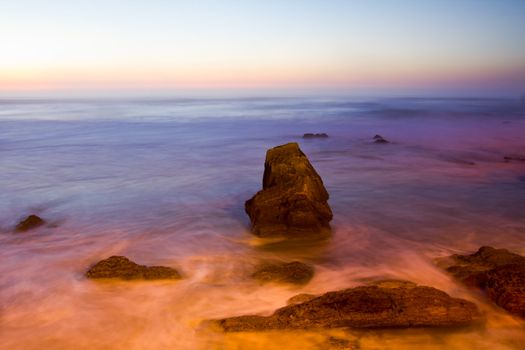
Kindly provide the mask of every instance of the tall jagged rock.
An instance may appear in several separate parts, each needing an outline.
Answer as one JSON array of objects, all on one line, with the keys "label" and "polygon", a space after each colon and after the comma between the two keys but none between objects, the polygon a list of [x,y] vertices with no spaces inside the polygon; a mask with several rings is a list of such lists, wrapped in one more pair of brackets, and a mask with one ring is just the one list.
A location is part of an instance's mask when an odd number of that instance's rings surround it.
[{"label": "tall jagged rock", "polygon": [[253,233],[258,236],[265,237],[283,236],[292,238],[298,238],[314,236],[327,236],[330,232],[329,222],[332,218],[332,212],[327,202],[329,197],[322,180],[299,147],[297,143],[290,143],[267,150],[263,180],[263,189],[246,202],[245,209],[251,220]]}]

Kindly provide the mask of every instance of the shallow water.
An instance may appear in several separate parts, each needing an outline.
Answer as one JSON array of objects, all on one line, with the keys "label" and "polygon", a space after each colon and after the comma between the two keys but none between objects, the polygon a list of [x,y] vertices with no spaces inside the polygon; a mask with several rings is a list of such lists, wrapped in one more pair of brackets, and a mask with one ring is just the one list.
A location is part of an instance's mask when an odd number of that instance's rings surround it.
[{"label": "shallow water", "polygon": [[[83,100],[0,100],[0,349],[283,349],[321,349],[328,335],[346,337],[363,349],[524,349],[525,323],[488,304],[483,296],[463,288],[435,266],[434,259],[453,253],[471,252],[483,245],[501,246],[525,255],[525,162],[503,162],[505,154],[525,154],[525,105],[517,100],[437,99],[263,99]],[[201,325],[205,319],[253,313],[269,314],[299,292],[318,293],[354,286],[379,278],[400,278],[439,288],[454,296],[475,300],[487,317],[486,325],[460,330],[400,330],[357,332],[270,332],[258,334],[221,334]],[[260,189],[266,148],[292,141],[298,142],[325,182],[334,214],[332,238],[323,245],[292,247],[266,245],[249,233],[249,222],[243,210],[244,201]],[[83,274],[90,265],[111,255],[125,255],[138,263],[173,266],[186,276],[178,282],[95,282],[84,279]],[[255,264],[264,258],[299,259],[315,264],[317,274],[308,285],[298,288],[275,285],[260,285],[247,277]],[[11,233],[18,220],[33,212],[50,221],[50,226],[22,234]],[[301,139],[304,132],[327,132],[329,139]],[[378,146],[370,141],[375,134],[381,134],[392,143]]]}]

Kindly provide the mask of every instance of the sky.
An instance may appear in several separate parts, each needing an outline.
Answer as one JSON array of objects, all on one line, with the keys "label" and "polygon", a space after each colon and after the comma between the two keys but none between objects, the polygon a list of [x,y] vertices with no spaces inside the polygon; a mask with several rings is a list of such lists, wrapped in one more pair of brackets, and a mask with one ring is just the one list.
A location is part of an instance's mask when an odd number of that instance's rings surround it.
[{"label": "sky", "polygon": [[276,90],[391,92],[472,92],[517,95],[525,94],[525,1],[521,0],[273,0],[88,0],[0,0],[0,93],[113,91]]}]

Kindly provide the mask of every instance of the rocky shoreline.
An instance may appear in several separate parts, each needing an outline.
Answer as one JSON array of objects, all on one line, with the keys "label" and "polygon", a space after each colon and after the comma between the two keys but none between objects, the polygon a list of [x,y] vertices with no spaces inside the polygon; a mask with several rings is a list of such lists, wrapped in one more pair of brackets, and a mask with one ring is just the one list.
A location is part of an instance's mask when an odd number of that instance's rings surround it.
[{"label": "rocky shoreline", "polygon": [[[282,307],[269,316],[250,315],[231,317],[210,321],[226,332],[251,331],[261,331],[275,329],[341,328],[446,327],[467,325],[482,321],[483,317],[475,303],[466,300],[454,298],[442,291],[428,286],[420,286],[408,281],[381,281],[371,286],[363,286],[337,291],[328,292],[320,296],[300,294],[290,299],[287,306]],[[262,190],[246,203],[246,210],[252,222],[252,233],[263,237],[277,235],[293,237],[299,233],[307,237],[309,233],[318,233],[321,226],[327,228],[332,216],[327,201],[329,197],[320,178],[296,143],[275,147],[267,152]],[[504,263],[489,266],[488,274],[476,278],[477,286],[487,289],[490,299],[506,300],[497,304],[521,316],[521,302],[525,303],[523,292],[516,284],[525,282],[525,275],[521,275],[521,270],[510,270],[515,267],[506,263],[521,263],[524,258],[506,251],[483,248],[479,251],[493,250]],[[286,263],[259,272],[267,280],[286,280]],[[390,143],[379,134],[373,137],[374,143],[383,144]],[[495,288],[491,280],[500,278]],[[297,206],[298,201],[306,202]],[[456,255],[455,260],[463,259]]]},{"label": "rocky shoreline", "polygon": [[[236,332],[293,329],[348,328],[373,329],[382,328],[441,327],[458,327],[483,322],[484,317],[476,304],[471,301],[456,298],[431,286],[420,286],[408,281],[379,281],[372,284],[334,291],[327,291],[323,295],[299,294],[289,299],[288,305],[274,311],[270,316],[248,315],[221,318],[208,321],[226,332]],[[261,190],[245,203],[245,210],[250,219],[252,233],[262,239],[278,237],[289,240],[331,237],[332,230],[330,225],[333,215],[328,202],[329,196],[321,178],[297,143],[289,143],[267,150]],[[454,255],[437,261],[437,265],[468,287],[481,291],[498,306],[514,315],[525,318],[525,258],[508,250],[482,246],[477,252],[469,255]],[[91,266],[85,273],[85,277],[91,279],[139,280],[178,280],[183,278],[181,273],[172,267],[140,265],[123,256],[112,256]],[[256,267],[249,277],[262,284],[275,283],[303,286],[309,283],[315,275],[315,266],[291,258],[286,261],[263,261]],[[13,229],[17,232],[33,230],[46,224],[46,220],[31,214]],[[374,143],[385,144],[390,142],[377,134],[373,139]],[[327,134],[304,134],[305,138],[325,138]]]}]

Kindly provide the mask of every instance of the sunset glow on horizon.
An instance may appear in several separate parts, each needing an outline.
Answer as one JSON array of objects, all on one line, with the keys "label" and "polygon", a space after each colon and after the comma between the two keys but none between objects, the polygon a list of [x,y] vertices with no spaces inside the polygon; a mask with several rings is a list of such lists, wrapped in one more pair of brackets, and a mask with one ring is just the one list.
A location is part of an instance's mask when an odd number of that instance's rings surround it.
[{"label": "sunset glow on horizon", "polygon": [[492,91],[519,94],[525,91],[525,27],[524,23],[525,1],[480,2],[476,1],[403,1],[394,3],[389,1],[294,1],[280,2],[190,1],[78,1],[74,3],[56,0],[48,2],[28,1],[24,2],[4,1],[0,6],[0,39],[3,45],[0,60],[0,92],[71,90],[184,89],[233,88],[393,89],[435,88],[440,89],[486,89]]},{"label": "sunset glow on horizon", "polygon": [[525,0],[0,0],[0,350],[151,350],[174,349],[269,350],[348,349],[373,350],[525,350],[525,55]]}]

